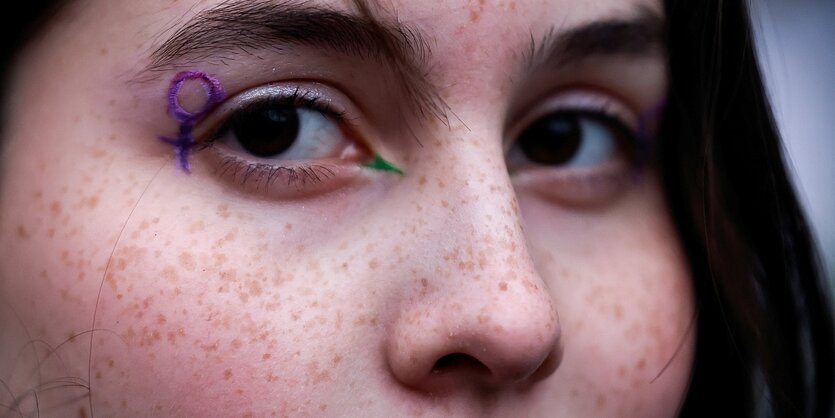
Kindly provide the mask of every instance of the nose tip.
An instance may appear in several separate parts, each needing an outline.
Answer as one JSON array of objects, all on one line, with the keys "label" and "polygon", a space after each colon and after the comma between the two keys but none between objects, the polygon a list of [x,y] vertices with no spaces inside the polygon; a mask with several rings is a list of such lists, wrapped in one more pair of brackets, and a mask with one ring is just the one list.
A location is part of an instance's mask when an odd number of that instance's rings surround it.
[{"label": "nose tip", "polygon": [[388,348],[388,361],[394,376],[404,385],[427,392],[443,393],[466,388],[496,389],[519,386],[546,378],[556,370],[561,359],[560,328],[555,311],[548,300],[538,297],[538,301],[522,306],[512,303],[494,305],[490,312],[472,315],[458,309],[458,315],[444,317],[451,312],[444,309],[425,310],[404,315],[396,326]]}]

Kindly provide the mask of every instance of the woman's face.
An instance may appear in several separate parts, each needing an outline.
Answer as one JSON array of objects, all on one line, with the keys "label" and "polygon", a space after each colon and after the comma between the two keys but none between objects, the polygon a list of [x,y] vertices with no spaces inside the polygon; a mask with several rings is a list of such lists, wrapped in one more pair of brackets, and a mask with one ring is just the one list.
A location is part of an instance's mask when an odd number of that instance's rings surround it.
[{"label": "woman's face", "polygon": [[[650,156],[656,113],[666,94],[663,8],[657,0],[543,1],[369,1],[366,8],[354,2],[89,0],[72,2],[19,59],[6,103],[0,208],[0,337],[0,377],[11,389],[0,400],[27,413],[38,407],[42,416],[122,416],[427,416],[674,416],[686,392],[694,349],[694,303],[688,270]],[[168,112],[170,80],[184,70],[205,72],[223,85],[225,99],[189,128]],[[193,136],[188,173],[161,136],[176,138],[180,130]],[[198,80],[186,81],[175,99],[194,111],[207,100]]]}]

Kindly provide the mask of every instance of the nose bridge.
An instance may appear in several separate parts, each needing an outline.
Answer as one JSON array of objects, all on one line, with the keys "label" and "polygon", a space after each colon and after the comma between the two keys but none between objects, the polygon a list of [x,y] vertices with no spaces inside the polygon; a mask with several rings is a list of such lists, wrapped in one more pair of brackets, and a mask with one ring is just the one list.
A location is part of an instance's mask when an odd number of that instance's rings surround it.
[{"label": "nose bridge", "polygon": [[422,254],[432,254],[420,264],[424,287],[404,300],[388,349],[389,360],[395,375],[405,384],[434,390],[451,381],[496,385],[510,384],[532,375],[542,375],[545,368],[553,372],[555,353],[558,347],[559,329],[556,311],[544,282],[537,272],[529,255],[514,191],[501,157],[501,149],[496,152],[468,144],[455,144],[453,152],[456,157],[442,178],[419,180],[426,188],[431,180],[433,189],[424,193],[427,214],[424,236],[415,242]]},{"label": "nose bridge", "polygon": [[445,145],[448,161],[438,163],[443,174],[430,183],[424,195],[435,201],[429,204],[431,215],[431,228],[442,248],[453,251],[466,249],[467,256],[477,256],[481,253],[493,255],[481,258],[479,265],[484,266],[485,261],[495,264],[496,255],[503,254],[508,262],[518,262],[518,258],[524,258],[525,242],[517,200],[503,158],[501,148],[462,140]]}]

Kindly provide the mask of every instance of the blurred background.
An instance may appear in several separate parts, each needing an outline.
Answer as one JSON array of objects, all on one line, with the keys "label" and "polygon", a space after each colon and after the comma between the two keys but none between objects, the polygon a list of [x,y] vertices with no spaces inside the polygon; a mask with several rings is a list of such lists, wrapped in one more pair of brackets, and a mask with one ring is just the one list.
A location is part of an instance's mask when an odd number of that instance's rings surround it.
[{"label": "blurred background", "polygon": [[821,250],[831,289],[835,292],[835,0],[749,0],[760,61],[765,74],[767,88],[771,97],[775,116],[782,133],[789,163],[801,201],[805,207]]}]

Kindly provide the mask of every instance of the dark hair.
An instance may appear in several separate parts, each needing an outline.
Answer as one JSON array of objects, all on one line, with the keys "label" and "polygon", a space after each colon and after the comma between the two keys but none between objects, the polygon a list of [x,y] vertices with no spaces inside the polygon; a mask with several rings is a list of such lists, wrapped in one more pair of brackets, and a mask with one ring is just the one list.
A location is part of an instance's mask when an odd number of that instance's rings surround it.
[{"label": "dark hair", "polygon": [[10,10],[4,13],[0,21],[4,28],[6,34],[0,42],[0,60],[3,64],[4,73],[13,56],[38,28],[43,21],[50,18],[54,12],[55,8],[59,1],[53,0],[29,0],[15,4],[14,13]]},{"label": "dark hair", "polygon": [[714,1],[666,0],[669,23],[668,41],[671,77],[669,105],[664,118],[659,156],[668,200],[692,266],[699,314],[696,356],[691,387],[681,415],[689,417],[724,416],[829,417],[832,410],[833,382],[833,316],[819,260],[805,219],[787,175],[779,136],[764,90],[753,42],[747,7],[744,1]]},{"label": "dark hair", "polygon": [[[829,297],[806,221],[787,176],[779,138],[766,97],[752,39],[749,17],[744,0],[709,1],[665,0],[669,23],[668,38],[671,80],[668,104],[662,123],[658,157],[668,201],[691,266],[698,306],[697,348],[691,385],[680,415],[687,417],[726,416],[743,417],[829,417],[832,411],[833,383],[835,376],[832,312]],[[6,64],[31,33],[26,29],[52,9],[54,0],[22,2],[18,14],[6,13],[13,36],[0,41],[0,58]]]}]

